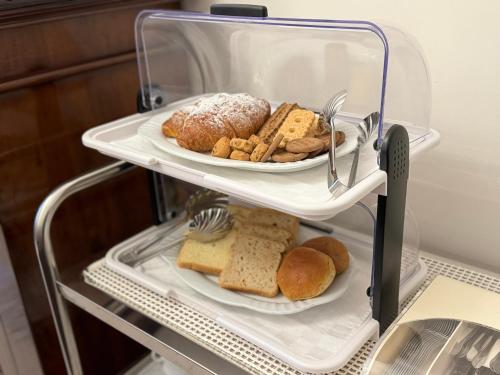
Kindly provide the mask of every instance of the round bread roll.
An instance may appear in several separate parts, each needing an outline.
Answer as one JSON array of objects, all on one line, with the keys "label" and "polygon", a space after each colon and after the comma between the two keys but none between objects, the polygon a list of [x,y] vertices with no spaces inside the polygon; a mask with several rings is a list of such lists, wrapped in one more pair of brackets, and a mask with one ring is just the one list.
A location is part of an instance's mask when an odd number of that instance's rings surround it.
[{"label": "round bread roll", "polygon": [[278,270],[277,277],[278,286],[283,294],[290,300],[301,300],[315,297],[323,293],[334,280],[336,273],[334,263],[330,257],[314,249],[305,247],[298,247],[289,251],[285,256]]},{"label": "round bread roll", "polygon": [[317,250],[331,257],[335,265],[336,270],[337,274],[340,274],[346,270],[349,266],[349,254],[344,244],[335,238],[326,236],[314,238],[303,243],[302,246],[309,247]]}]

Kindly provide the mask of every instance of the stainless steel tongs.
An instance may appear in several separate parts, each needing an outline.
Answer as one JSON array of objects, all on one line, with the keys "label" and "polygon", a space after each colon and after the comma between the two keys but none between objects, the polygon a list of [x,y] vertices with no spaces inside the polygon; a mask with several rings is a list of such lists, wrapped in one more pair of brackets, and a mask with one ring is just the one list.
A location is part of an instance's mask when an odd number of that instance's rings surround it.
[{"label": "stainless steel tongs", "polygon": [[337,197],[347,190],[347,186],[342,183],[338,177],[336,166],[335,152],[336,148],[335,130],[334,119],[345,101],[347,96],[347,90],[342,90],[328,100],[323,109],[322,113],[326,123],[329,124],[331,139],[329,151],[328,178],[328,188],[334,197]]}]

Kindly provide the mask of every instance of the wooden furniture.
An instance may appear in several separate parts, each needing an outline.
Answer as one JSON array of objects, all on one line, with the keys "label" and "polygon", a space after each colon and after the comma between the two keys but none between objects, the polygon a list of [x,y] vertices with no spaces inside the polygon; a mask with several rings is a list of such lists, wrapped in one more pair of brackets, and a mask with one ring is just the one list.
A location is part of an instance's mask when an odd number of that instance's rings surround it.
[{"label": "wooden furniture", "polygon": [[[3,50],[0,66],[0,222],[4,229],[8,248],[39,354],[46,374],[64,374],[64,368],[33,246],[32,226],[36,210],[43,198],[61,182],[87,171],[108,163],[109,159],[84,147],[80,140],[81,134],[88,128],[135,112],[138,83],[134,42],[134,20],[138,12],[146,8],[177,8],[179,3],[170,1],[115,0],[111,1],[61,1],[22,7],[0,7],[0,44]],[[64,250],[56,253],[57,261],[69,268],[93,258],[114,243],[151,224],[151,208],[142,206],[148,195],[146,172],[139,170],[110,183],[88,191],[67,202],[55,218],[55,222],[64,222],[65,231],[52,233],[56,247]],[[115,373],[145,350],[141,347],[79,309],[72,308],[72,317],[77,328],[77,338],[86,373],[96,373],[94,369]],[[142,197],[135,206],[129,196]],[[96,341],[104,344],[102,350],[95,350]],[[104,349],[111,346],[115,349],[113,354]]]}]

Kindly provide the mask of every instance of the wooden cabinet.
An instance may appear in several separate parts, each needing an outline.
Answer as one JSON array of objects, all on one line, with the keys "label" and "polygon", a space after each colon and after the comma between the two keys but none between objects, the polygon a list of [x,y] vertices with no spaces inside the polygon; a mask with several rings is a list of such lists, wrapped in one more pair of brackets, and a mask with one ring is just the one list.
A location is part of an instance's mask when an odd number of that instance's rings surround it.
[{"label": "wooden cabinet", "polygon": [[[134,18],[141,9],[178,7],[177,2],[123,0],[119,1],[64,1],[14,8],[0,8],[0,44],[3,48],[0,63],[0,220],[38,351],[46,374],[64,374],[64,368],[33,245],[32,227],[36,209],[48,192],[60,183],[112,160],[82,146],[80,138],[85,129],[136,112],[136,94],[139,87],[134,44]],[[90,260],[115,243],[151,224],[146,172],[138,170],[113,182],[81,194],[67,202],[55,218],[53,240],[59,264],[64,268]],[[76,334],[86,373],[115,373],[145,350],[77,308],[72,308],[72,315],[77,327]],[[113,355],[109,356],[109,347],[113,347]],[[101,343],[102,348],[95,348],[96,343]]]}]

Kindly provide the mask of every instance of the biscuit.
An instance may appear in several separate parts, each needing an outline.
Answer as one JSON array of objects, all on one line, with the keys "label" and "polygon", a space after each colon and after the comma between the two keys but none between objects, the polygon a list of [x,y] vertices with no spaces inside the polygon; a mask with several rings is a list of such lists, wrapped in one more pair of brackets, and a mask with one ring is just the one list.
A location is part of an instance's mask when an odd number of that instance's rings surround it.
[{"label": "biscuit", "polygon": [[[326,133],[315,138],[319,139],[324,142],[324,147],[321,152],[327,152],[330,147],[331,138],[330,133]],[[337,147],[343,144],[345,140],[345,133],[342,131],[336,131],[335,135],[336,139],[336,145]]]},{"label": "biscuit", "polygon": [[248,141],[252,143],[254,147],[258,145],[259,144],[263,143],[263,142],[257,135],[253,134],[249,137]]},{"label": "biscuit", "polygon": [[317,136],[317,139],[321,140],[324,144],[322,151],[326,151],[329,149],[331,140],[330,133],[326,133],[328,134],[322,134],[324,135]]},{"label": "biscuit", "polygon": [[304,138],[308,133],[311,128],[315,119],[315,115],[312,111],[301,109],[295,109],[288,115],[282,125],[279,129],[279,133],[282,133],[284,137],[280,144],[280,148],[285,148],[286,143],[294,139]]},{"label": "biscuit", "polygon": [[289,141],[286,145],[286,151],[293,153],[310,153],[315,151],[322,150],[324,146],[324,142],[320,139],[309,137],[304,138],[296,139]]},{"label": "biscuit", "polygon": [[268,145],[264,143],[259,143],[254,149],[251,155],[250,156],[250,160],[254,162],[258,162],[262,160],[262,158],[267,151],[269,147]]},{"label": "biscuit", "polygon": [[249,161],[250,159],[250,154],[243,151],[237,150],[233,150],[230,155],[230,159],[244,161]]},{"label": "biscuit", "polygon": [[316,114],[310,129],[306,135],[306,137],[315,137],[318,135],[320,135],[319,128],[319,116],[316,116]]},{"label": "biscuit", "polygon": [[318,124],[316,130],[316,136],[322,135],[324,134],[329,133],[330,126],[328,125],[324,119],[323,115],[319,115],[318,120]]},{"label": "biscuit", "polygon": [[345,133],[342,131],[336,131],[335,136],[336,141],[336,145],[337,147],[343,144],[345,140]]},{"label": "biscuit", "polygon": [[278,131],[283,122],[291,111],[298,108],[297,103],[291,104],[285,102],[280,105],[272,114],[269,118],[260,129],[256,135],[265,143],[271,143]]},{"label": "biscuit", "polygon": [[212,150],[211,155],[215,157],[224,158],[228,158],[231,152],[230,143],[230,139],[227,137],[221,137],[215,144]]},{"label": "biscuit", "polygon": [[309,154],[308,158],[313,158],[319,155],[324,153],[325,152],[322,147],[321,149],[315,151],[310,153]]},{"label": "biscuit", "polygon": [[231,139],[230,144],[231,149],[236,150],[242,151],[250,154],[253,150],[254,146],[253,143],[247,140],[239,138],[235,138]]},{"label": "biscuit", "polygon": [[273,154],[272,156],[272,160],[276,162],[284,163],[285,162],[292,162],[299,161],[305,159],[308,155],[308,153],[292,153],[285,151],[281,151],[283,152],[278,152]]},{"label": "biscuit", "polygon": [[268,148],[268,149],[262,157],[261,160],[261,162],[266,162],[269,158],[274,152],[282,140],[283,138],[283,134],[279,133],[274,137],[274,138],[271,144]]}]

